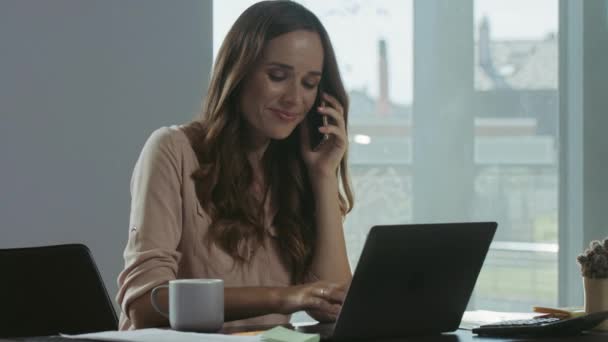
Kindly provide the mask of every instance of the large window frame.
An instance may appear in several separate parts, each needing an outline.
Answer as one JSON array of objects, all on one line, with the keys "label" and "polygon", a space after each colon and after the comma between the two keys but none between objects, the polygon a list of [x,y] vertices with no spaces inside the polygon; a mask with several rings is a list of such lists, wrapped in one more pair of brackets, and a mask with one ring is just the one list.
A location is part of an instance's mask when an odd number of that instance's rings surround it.
[{"label": "large window frame", "polygon": [[582,291],[577,266],[573,261],[583,246],[583,238],[584,232],[578,227],[583,227],[583,184],[582,180],[583,150],[582,136],[583,128],[582,110],[583,106],[582,68],[583,40],[583,2],[560,0],[559,9],[559,27],[560,33],[559,44],[560,124],[560,162],[559,205],[559,229],[558,276],[559,282],[558,291],[559,295],[558,302],[561,306],[582,304]]},{"label": "large window frame", "polygon": [[[413,222],[456,221],[467,221],[477,216],[488,217],[473,213],[474,186],[480,167],[476,161],[474,153],[476,144],[475,127],[476,116],[480,110],[478,103],[481,97],[494,98],[476,89],[474,65],[476,46],[475,39],[474,0],[414,0],[414,26],[413,45],[414,53],[413,140],[413,218]],[[488,255],[484,269],[489,269],[506,258],[512,263],[517,263],[517,259],[504,255],[518,253],[510,247],[505,247],[513,244],[496,239],[492,246],[492,255]],[[469,304],[470,309],[486,309],[488,299],[476,291]],[[553,254],[553,272],[559,273],[559,254]],[[521,310],[522,304],[515,301],[507,306],[514,310]],[[559,303],[559,284],[554,284],[558,293],[552,303]],[[545,283],[559,281],[557,276],[547,280],[543,279]],[[535,262],[544,262],[545,258],[534,257]],[[526,254],[536,254],[537,250],[526,250]],[[538,243],[523,244],[536,247]],[[535,282],[535,287],[542,286]],[[532,279],[538,276],[535,272]],[[554,169],[560,165],[552,165]],[[531,288],[530,293],[536,291]]]},{"label": "large window frame", "polygon": [[[581,276],[575,257],[583,250],[590,240],[605,237],[608,233],[605,209],[608,202],[608,184],[603,173],[608,169],[608,156],[603,148],[608,145],[608,141],[603,130],[608,126],[608,118],[603,111],[608,105],[608,98],[604,94],[604,86],[608,79],[608,69],[603,61],[608,53],[608,1],[602,0],[579,1],[559,0],[559,96],[560,100],[559,167],[559,209],[558,240],[559,305],[581,305],[583,296]],[[444,40],[465,30],[472,33],[473,17],[473,0],[414,0],[414,63],[438,45],[428,39],[429,32],[436,36],[439,29],[452,22],[433,16],[439,6],[463,14],[456,27],[450,27]],[[441,80],[439,75],[431,69],[431,65],[439,61],[441,54],[435,54],[434,59],[414,68],[419,72],[426,73],[427,79],[419,78],[414,81],[415,103],[431,96],[428,90],[431,85]],[[424,126],[437,134],[439,117],[417,122],[419,139],[414,139],[414,151],[432,146],[447,148],[445,144],[425,143]],[[463,146],[469,146],[469,151],[454,155],[453,159],[471,160],[473,132],[459,135]],[[458,41],[460,50],[464,52],[457,57],[468,63],[472,60],[473,36],[469,39]],[[418,204],[414,206],[414,218],[424,218],[427,207],[423,206],[425,196],[421,190],[419,195],[414,184],[414,193]],[[414,172],[428,171],[430,166],[446,164],[446,160],[430,160],[422,165],[414,161]],[[470,99],[468,92],[454,94],[447,85],[439,89],[448,97],[459,96],[465,106]],[[452,198],[460,197],[469,185],[464,184],[456,189]],[[452,207],[448,213],[451,220],[457,216]],[[211,14],[213,7],[213,0],[206,3]],[[472,171],[466,166],[457,172],[467,173]],[[209,49],[213,50],[213,40],[209,37]],[[413,105],[440,105],[421,102]],[[435,214],[438,203],[432,200]],[[421,16],[427,20],[415,20]],[[472,79],[472,75],[461,75]],[[451,108],[444,108],[444,114]]]},{"label": "large window frame", "polygon": [[[559,142],[559,203],[558,302],[560,306],[581,305],[583,300],[582,284],[579,267],[575,259],[591,240],[605,237],[608,233],[604,206],[608,201],[608,185],[600,170],[608,170],[608,159],[602,148],[608,141],[602,131],[608,124],[606,116],[601,114],[602,109],[608,107],[608,101],[602,93],[608,76],[608,70],[601,62],[608,52],[608,2],[603,0],[581,1],[559,0],[559,119],[560,123]],[[449,116],[452,101],[457,95],[460,113],[455,113],[450,119],[450,124],[470,124],[472,119],[462,109],[471,107],[471,94],[467,91],[450,90],[454,82],[471,82],[471,87],[460,87],[466,89],[473,88],[468,66],[450,69],[450,73],[440,73],[441,66],[468,63],[473,59],[467,54],[473,50],[473,39],[468,39],[472,30],[473,0],[450,1],[446,0],[414,0],[414,103],[414,115],[423,107],[425,114],[433,112],[438,115],[415,118],[414,154],[427,153],[430,146],[434,149],[450,148],[441,136],[438,144],[430,144],[429,139],[436,139],[438,135],[449,138],[453,145],[471,147],[473,134],[442,135],[441,122]],[[442,178],[432,170],[439,170],[448,165],[461,165],[457,171],[465,175],[471,171],[466,162],[472,156],[461,150],[449,160],[414,161],[414,173],[417,177],[414,183],[414,220],[426,218],[428,210],[444,210],[451,219],[458,216],[453,207],[430,200],[428,192],[415,190]],[[467,195],[470,184],[458,185],[448,202],[452,202],[455,198]],[[458,54],[450,47],[458,40]],[[449,54],[440,52],[442,48],[451,49]],[[442,56],[449,56],[450,61],[441,61]],[[461,213],[469,208],[457,208]],[[432,202],[432,208],[424,205]],[[465,132],[469,127],[461,127]],[[454,123],[453,118],[461,121]]]}]

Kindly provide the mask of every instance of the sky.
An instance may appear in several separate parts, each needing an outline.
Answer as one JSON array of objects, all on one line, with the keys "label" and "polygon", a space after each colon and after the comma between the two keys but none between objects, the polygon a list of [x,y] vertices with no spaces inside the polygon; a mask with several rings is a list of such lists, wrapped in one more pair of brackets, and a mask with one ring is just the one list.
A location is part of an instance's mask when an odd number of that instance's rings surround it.
[{"label": "sky", "polygon": [[[334,46],[343,78],[347,89],[351,90],[355,89],[364,90],[374,98],[378,93],[378,39],[386,39],[389,65],[389,95],[392,101],[401,104],[411,104],[413,89],[413,64],[412,60],[413,26],[413,0],[300,0],[300,2],[318,16],[326,28]],[[530,39],[542,39],[551,33],[557,33],[558,23],[558,0],[474,0],[474,17],[476,29],[482,17],[487,15],[491,26],[491,36],[493,40]],[[215,1],[213,6],[214,28],[214,58],[225,35],[238,16],[256,0],[230,0],[228,1]]]}]

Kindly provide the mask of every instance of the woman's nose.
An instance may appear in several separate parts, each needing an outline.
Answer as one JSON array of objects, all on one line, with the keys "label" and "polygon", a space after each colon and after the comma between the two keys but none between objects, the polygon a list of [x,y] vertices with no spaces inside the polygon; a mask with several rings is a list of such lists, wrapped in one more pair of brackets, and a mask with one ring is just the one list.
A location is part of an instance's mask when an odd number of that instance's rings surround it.
[{"label": "woman's nose", "polygon": [[282,100],[284,104],[292,105],[297,104],[300,100],[301,102],[302,91],[299,85],[294,82],[288,85],[285,90],[281,99]]}]

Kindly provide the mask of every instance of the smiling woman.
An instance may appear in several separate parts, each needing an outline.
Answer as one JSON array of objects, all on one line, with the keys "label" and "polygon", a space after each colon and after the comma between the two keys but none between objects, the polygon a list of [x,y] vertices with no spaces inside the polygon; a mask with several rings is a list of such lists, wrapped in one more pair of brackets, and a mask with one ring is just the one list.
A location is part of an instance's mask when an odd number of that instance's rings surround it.
[{"label": "smiling woman", "polygon": [[[168,325],[167,320],[153,309],[150,299],[152,289],[173,279],[186,278],[219,278],[224,280],[226,325],[288,323],[290,313],[305,310],[320,321],[333,321],[339,312],[351,275],[346,253],[342,221],[354,204],[346,167],[348,102],[328,35],[316,16],[304,7],[291,1],[264,1],[251,6],[236,21],[223,43],[216,61],[210,86],[200,118],[186,125],[161,128],[152,134],[146,143],[134,169],[131,187],[132,200],[129,237],[125,251],[125,267],[118,279],[120,288],[117,299],[122,308],[120,329],[128,329]],[[320,132],[330,135],[331,139],[313,152],[309,146],[304,121],[311,111],[331,118],[332,125],[320,128]],[[165,289],[158,291],[157,302],[166,312],[168,294]],[[327,106],[313,109],[316,97],[321,96]],[[324,92],[318,93],[322,81]]]},{"label": "smiling woman", "polygon": [[274,139],[286,139],[304,118],[313,105],[322,73],[323,61],[323,48],[319,35],[315,32],[299,30],[284,34],[269,41],[265,47],[259,62],[254,66],[254,70],[245,81],[240,99],[240,107],[248,124],[252,129],[254,146],[265,145],[269,138]]}]

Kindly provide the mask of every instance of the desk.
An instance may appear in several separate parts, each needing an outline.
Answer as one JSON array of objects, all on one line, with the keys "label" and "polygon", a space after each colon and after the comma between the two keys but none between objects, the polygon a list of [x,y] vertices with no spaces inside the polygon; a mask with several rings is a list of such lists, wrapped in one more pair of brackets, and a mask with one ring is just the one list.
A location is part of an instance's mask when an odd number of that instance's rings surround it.
[{"label": "desk", "polygon": [[[592,333],[574,336],[562,337],[548,337],[536,339],[532,338],[507,338],[485,337],[479,337],[473,334],[468,330],[458,330],[455,332],[446,334],[430,336],[401,338],[376,340],[358,340],[361,341],[372,341],[395,342],[399,341],[416,342],[512,342],[530,342],[534,341],[549,342],[608,342],[608,333]],[[40,337],[9,339],[0,339],[0,342],[11,341],[40,342],[90,342],[93,340],[80,340],[64,338],[57,336],[52,336],[48,337]],[[268,329],[272,326],[256,326],[254,327],[247,327],[231,328],[228,332],[236,332]]]}]

